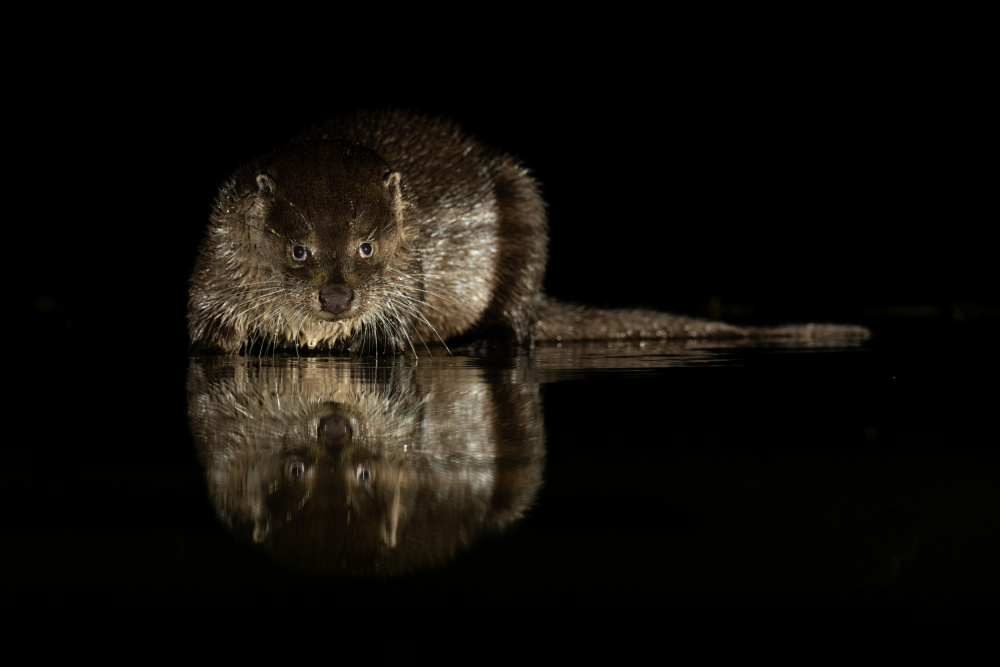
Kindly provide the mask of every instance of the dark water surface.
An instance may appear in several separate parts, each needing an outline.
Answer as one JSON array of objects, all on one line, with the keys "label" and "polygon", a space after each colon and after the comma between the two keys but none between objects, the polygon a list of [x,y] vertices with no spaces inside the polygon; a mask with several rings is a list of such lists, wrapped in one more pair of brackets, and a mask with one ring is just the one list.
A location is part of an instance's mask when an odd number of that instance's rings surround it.
[{"label": "dark water surface", "polygon": [[996,595],[1000,493],[996,448],[996,392],[972,381],[996,366],[979,349],[888,337],[856,345],[677,345],[545,347],[524,356],[492,360],[458,355],[392,359],[195,357],[184,370],[144,356],[57,362],[66,391],[32,394],[46,407],[16,447],[28,456],[4,474],[10,528],[3,550],[6,604],[25,621],[135,629],[241,628],[267,618],[268,627],[368,633],[379,627],[395,637],[474,632],[510,638],[553,637],[642,644],[686,639],[692,631],[793,629],[797,632],[840,632],[853,628],[909,634],[978,632],[986,626],[982,606]]}]

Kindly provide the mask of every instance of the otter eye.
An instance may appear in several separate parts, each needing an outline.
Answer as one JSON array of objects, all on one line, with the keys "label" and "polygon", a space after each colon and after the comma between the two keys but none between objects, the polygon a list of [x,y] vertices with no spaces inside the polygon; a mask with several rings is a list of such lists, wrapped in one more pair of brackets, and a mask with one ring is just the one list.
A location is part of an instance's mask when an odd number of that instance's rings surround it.
[{"label": "otter eye", "polygon": [[359,481],[366,481],[370,479],[370,469],[366,466],[359,464],[356,469],[356,476]]},{"label": "otter eye", "polygon": [[308,257],[309,253],[307,248],[301,245],[293,246],[292,253],[293,258],[297,261],[305,261]]},{"label": "otter eye", "polygon": [[303,462],[299,461],[295,461],[290,464],[289,471],[290,476],[298,478],[304,476],[305,472],[305,466]]},{"label": "otter eye", "polygon": [[368,242],[362,242],[359,247],[359,253],[360,257],[365,258],[371,257],[374,251],[374,248],[372,244]]}]

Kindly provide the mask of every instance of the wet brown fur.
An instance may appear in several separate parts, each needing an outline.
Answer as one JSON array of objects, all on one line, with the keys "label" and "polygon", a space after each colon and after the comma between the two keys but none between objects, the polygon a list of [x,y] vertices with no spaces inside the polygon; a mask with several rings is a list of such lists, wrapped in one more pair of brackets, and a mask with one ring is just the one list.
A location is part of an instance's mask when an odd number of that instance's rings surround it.
[{"label": "wet brown fur", "polygon": [[[598,310],[561,303],[542,295],[548,240],[545,206],[532,175],[511,156],[489,149],[449,121],[398,111],[384,111],[340,117],[312,129],[281,148],[239,169],[220,191],[190,282],[188,320],[191,343],[196,348],[232,351],[263,347],[347,348],[364,352],[398,351],[462,337],[486,339],[521,345],[534,341],[690,337],[865,335],[860,327],[748,329],[722,323],[641,310]],[[324,299],[345,305],[324,308]]]}]

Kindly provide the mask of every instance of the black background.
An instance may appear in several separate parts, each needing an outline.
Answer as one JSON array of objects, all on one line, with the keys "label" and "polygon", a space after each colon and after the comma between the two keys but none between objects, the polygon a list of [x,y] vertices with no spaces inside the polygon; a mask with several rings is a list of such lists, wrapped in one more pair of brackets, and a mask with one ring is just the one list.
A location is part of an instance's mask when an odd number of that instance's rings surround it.
[{"label": "black background", "polygon": [[240,165],[326,117],[352,110],[393,106],[451,117],[482,140],[519,157],[539,179],[550,208],[551,248],[546,288],[553,296],[596,305],[635,305],[756,323],[808,320],[848,321],[888,327],[906,320],[963,321],[997,315],[988,214],[979,204],[988,182],[979,157],[988,151],[983,124],[990,111],[975,68],[975,44],[945,44],[899,29],[890,34],[870,26],[794,32],[713,22],[679,23],[666,32],[563,33],[558,39],[520,27],[448,41],[396,41],[359,35],[298,51],[285,41],[256,52],[206,40],[116,48],[97,44],[81,63],[69,63],[45,89],[55,100],[27,98],[35,149],[23,161],[22,180],[41,209],[28,217],[30,246],[42,252],[22,294],[45,332],[57,338],[136,341],[168,353],[183,354],[186,280],[218,185]]}]

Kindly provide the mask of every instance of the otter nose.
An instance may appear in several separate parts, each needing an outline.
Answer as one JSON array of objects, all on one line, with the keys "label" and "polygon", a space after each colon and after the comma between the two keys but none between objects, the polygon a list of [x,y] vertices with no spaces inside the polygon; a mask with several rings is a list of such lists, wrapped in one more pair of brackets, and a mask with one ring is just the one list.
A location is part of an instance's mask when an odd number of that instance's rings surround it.
[{"label": "otter nose", "polygon": [[345,286],[335,286],[326,288],[320,290],[319,295],[320,302],[323,310],[333,314],[339,314],[349,310],[353,302],[354,296],[353,290]]}]

